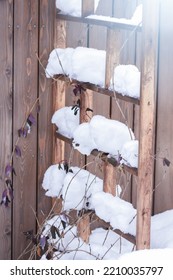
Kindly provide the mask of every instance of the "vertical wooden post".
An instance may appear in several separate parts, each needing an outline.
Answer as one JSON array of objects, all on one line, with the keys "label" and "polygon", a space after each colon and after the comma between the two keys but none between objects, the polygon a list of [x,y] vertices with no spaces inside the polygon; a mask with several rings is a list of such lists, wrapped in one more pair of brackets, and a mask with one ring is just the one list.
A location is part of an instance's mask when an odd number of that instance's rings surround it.
[{"label": "vertical wooden post", "polygon": [[80,123],[87,122],[89,122],[92,117],[92,112],[87,111],[87,108],[92,109],[93,107],[93,95],[92,91],[88,90],[87,90],[81,94],[80,99]]},{"label": "vertical wooden post", "polygon": [[[53,112],[65,106],[65,95],[66,89],[65,82],[57,80],[59,81],[55,82],[54,81],[53,92]],[[54,44],[55,44],[54,48],[65,48],[66,46],[66,22],[62,20],[59,20],[55,22],[55,39]],[[64,160],[65,144],[65,142],[55,137],[54,136],[53,147],[53,164],[58,163]],[[61,209],[61,200],[59,200],[53,199],[52,202],[54,207],[54,211],[56,214],[60,213]],[[56,128],[54,127],[53,131],[53,135],[55,135]]]},{"label": "vertical wooden post", "polygon": [[87,213],[83,213],[81,217],[79,219],[77,223],[77,231],[78,235],[84,242],[88,243],[89,242],[90,232],[91,234],[90,225],[90,215]]},{"label": "vertical wooden post", "polygon": [[141,98],[140,123],[140,134],[139,157],[139,173],[137,195],[137,234],[136,238],[137,244],[137,249],[145,249],[150,248],[150,228],[152,205],[153,183],[154,164],[153,160],[155,139],[155,123],[156,101],[157,67],[158,34],[159,24],[159,0],[145,0],[143,4],[143,25],[142,36],[143,40],[142,45],[143,52],[142,53]]},{"label": "vertical wooden post", "polygon": [[[107,29],[107,37],[106,56],[106,64],[105,83],[105,87],[109,89],[111,78],[113,77],[114,73],[114,69],[117,64],[119,64],[119,53],[121,45],[121,35],[120,30],[117,30]],[[103,179],[104,187],[104,191],[113,194],[111,195],[115,195],[116,191],[116,168],[106,161],[105,163],[104,161],[104,181]]]},{"label": "vertical wooden post", "polygon": [[[80,97],[80,123],[87,122],[91,121],[90,120],[90,116],[91,118],[92,116],[91,112],[88,112],[88,116],[86,110],[88,108],[92,109],[93,107],[93,96],[92,91],[88,90],[84,92],[83,92]],[[89,217],[88,213],[83,213],[81,217],[77,223],[77,229],[79,237],[85,242],[87,243],[89,242],[90,230],[90,215]]]},{"label": "vertical wooden post", "polygon": [[111,79],[112,79],[114,74],[114,70],[115,66],[119,64],[119,54],[121,46],[121,34],[120,30],[107,29],[107,37],[106,56],[106,70],[105,83],[105,87],[108,88],[109,88]]},{"label": "vertical wooden post", "polygon": [[104,173],[103,184],[103,188],[104,192],[106,192],[112,194],[114,197],[116,193],[116,168],[111,164],[107,161],[105,162],[104,163]]},{"label": "vertical wooden post", "polygon": [[94,0],[82,0],[82,17],[85,17],[91,14],[94,14]]}]

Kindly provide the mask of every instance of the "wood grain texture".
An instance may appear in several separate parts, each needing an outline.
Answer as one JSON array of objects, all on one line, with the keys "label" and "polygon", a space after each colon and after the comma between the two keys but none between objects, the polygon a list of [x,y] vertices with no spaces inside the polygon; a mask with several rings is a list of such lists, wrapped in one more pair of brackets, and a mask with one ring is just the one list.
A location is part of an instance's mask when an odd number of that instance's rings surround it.
[{"label": "wood grain texture", "polygon": [[[13,39],[12,35],[13,29],[13,1],[0,1],[0,17],[1,21],[0,32],[0,66],[0,82],[1,86],[0,97],[0,131],[1,135],[0,148],[0,198],[5,187],[5,181],[4,183],[5,176],[4,171],[6,166],[10,160],[10,157],[12,149],[12,87],[13,71],[12,66],[13,52],[12,48],[13,44]],[[11,259],[11,204],[8,209],[3,206],[0,207],[0,260],[4,260]]]},{"label": "wood grain texture", "polygon": [[[110,40],[114,41],[114,45],[116,46],[114,50],[114,61],[110,63],[115,66],[119,64],[124,64],[126,65],[135,63],[135,42],[136,34],[135,30],[133,31],[116,30],[114,35]],[[111,118],[123,122],[131,128],[133,128],[133,118],[134,108],[133,104],[131,104],[122,100],[122,101],[115,97],[111,98]],[[131,2],[127,4],[127,1],[121,1],[117,0],[119,1],[114,1],[114,9],[113,14],[117,17],[123,17],[130,18],[135,10],[136,2]],[[128,174],[124,174],[120,172],[116,182],[122,187],[123,191],[123,199],[127,200],[127,201],[131,202],[132,198],[132,189],[131,178]],[[111,73],[108,75],[111,76]]]},{"label": "wood grain texture", "polygon": [[[52,150],[53,134],[51,122],[51,118],[53,113],[52,97],[52,80],[46,78],[45,71],[41,65],[39,65],[39,99],[40,109],[38,122],[39,126],[38,133],[38,178],[37,204],[37,215],[40,223],[42,223],[46,217],[50,210],[51,206],[51,199],[45,196],[45,192],[42,187],[42,183],[44,174],[46,170],[52,163]],[[40,8],[39,15],[40,13],[39,24],[40,27],[39,32],[39,57],[44,68],[46,67],[48,61],[49,55],[52,50],[54,46],[54,32],[55,10],[55,0],[40,0]]]},{"label": "wood grain texture", "polygon": [[[79,46],[82,47],[86,47],[87,45],[88,31],[88,27],[86,24],[73,22],[67,22],[67,47],[70,47],[75,48]],[[74,166],[83,167],[85,168],[85,156],[81,155],[78,151],[73,149],[72,146],[66,144],[65,147],[65,156],[68,161],[70,155],[70,165]],[[75,104],[78,98],[80,99],[80,95],[76,98],[74,95],[73,91],[74,87],[70,86],[66,88],[66,106],[71,106]]]},{"label": "wood grain texture", "polygon": [[[158,98],[157,121],[157,128],[156,151],[156,168],[155,187],[156,189],[154,193],[154,213],[156,214],[173,208],[173,190],[172,186],[173,178],[173,130],[172,122],[173,108],[173,82],[172,78],[173,66],[173,41],[172,16],[173,2],[167,0],[161,2],[160,27],[159,52],[158,91]],[[163,159],[164,157],[171,161],[170,167],[163,165]]]},{"label": "wood grain texture", "polygon": [[[13,126],[14,144],[18,135],[18,130],[22,125],[37,97],[38,82],[37,82],[38,64],[35,53],[38,52],[38,1],[31,0],[25,1],[16,0],[14,7],[14,85],[14,101]],[[20,159],[14,158],[14,165],[17,176],[14,177],[14,199],[13,222],[13,259],[17,259],[26,247],[28,243],[23,233],[24,232],[33,229],[34,233],[36,229],[36,220],[35,218],[36,204],[37,160],[37,125],[32,127],[32,131],[26,139],[22,139],[19,144],[22,154]],[[35,115],[34,110],[33,113]]]},{"label": "wood grain texture", "polygon": [[91,14],[94,14],[94,0],[82,0],[82,17],[85,17]]},{"label": "wood grain texture", "polygon": [[156,106],[157,66],[157,60],[158,40],[159,18],[159,5],[157,0],[150,1],[146,0],[143,6],[144,11],[143,22],[142,59],[141,86],[141,96],[140,119],[140,133],[139,152],[140,150],[139,159],[138,184],[137,195],[137,231],[136,235],[137,249],[146,249],[150,248],[150,227],[152,207],[153,187],[154,161],[155,125]]}]

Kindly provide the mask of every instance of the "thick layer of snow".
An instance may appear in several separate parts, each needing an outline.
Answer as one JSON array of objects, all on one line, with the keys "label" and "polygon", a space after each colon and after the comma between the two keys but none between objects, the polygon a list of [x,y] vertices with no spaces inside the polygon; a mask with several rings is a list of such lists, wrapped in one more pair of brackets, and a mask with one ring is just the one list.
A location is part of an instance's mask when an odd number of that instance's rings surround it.
[{"label": "thick layer of snow", "polygon": [[92,196],[97,192],[101,192],[103,189],[103,181],[89,172],[83,169],[76,167],[71,167],[68,173],[64,170],[64,164],[59,165],[53,165],[48,168],[44,175],[42,186],[47,191],[46,194],[47,196],[58,197],[62,196],[63,200],[63,209],[68,210],[73,209],[80,210],[83,208],[89,209],[93,209],[91,201]]},{"label": "thick layer of snow", "polygon": [[104,86],[105,80],[105,66],[106,52],[104,51],[91,48],[78,47],[74,49],[70,48],[62,49],[58,48],[53,50],[50,54],[47,67],[46,68],[46,75],[48,78],[52,77],[57,74],[64,74],[74,79],[84,82],[89,82],[97,85]]},{"label": "thick layer of snow", "polygon": [[[110,230],[109,231],[99,228],[93,231],[90,236],[88,244],[84,243],[81,239],[77,237],[77,229],[74,225],[74,227],[67,226],[65,230],[62,226],[61,220],[61,216],[56,216],[46,222],[45,228],[42,234],[43,236],[47,236],[49,237],[48,241],[51,245],[59,251],[54,254],[54,259],[69,260],[75,259],[76,260],[103,259],[107,260],[112,259],[119,259],[120,254],[127,253],[133,249],[133,245],[115,233]],[[50,228],[53,224],[58,229],[60,233],[63,233],[63,237],[59,238],[57,234],[55,239],[53,239],[50,232]]]},{"label": "thick layer of snow", "polygon": [[173,258],[173,249],[169,248],[171,249],[156,249],[144,250],[140,250],[129,253],[127,253],[123,255],[118,259],[123,261],[127,260],[134,261],[147,260],[148,262],[151,261],[151,262],[160,260],[164,261],[167,260],[172,260]]},{"label": "thick layer of snow", "polygon": [[72,106],[68,107],[64,107],[60,109],[55,112],[52,118],[52,123],[56,124],[59,133],[73,140],[73,145],[75,149],[79,150],[83,154],[88,155],[95,149],[108,153],[117,158],[120,154],[122,158],[121,163],[133,167],[138,167],[138,140],[131,140],[134,136],[133,131],[129,130],[127,126],[120,122],[113,120],[108,119],[102,116],[95,116],[91,119],[90,123],[83,123],[79,125],[79,111],[78,109],[76,116]]},{"label": "thick layer of snow", "polygon": [[[110,230],[106,230],[99,228],[92,231],[89,240],[88,244],[84,243],[77,235],[77,228],[74,226],[69,226],[67,221],[67,226],[64,230],[61,220],[66,220],[62,215],[54,217],[46,222],[44,232],[43,230],[42,236],[47,236],[49,237],[48,241],[52,246],[58,250],[54,255],[54,259],[75,260],[103,259],[108,260],[113,260],[118,259],[123,260],[138,261],[144,259],[149,261],[156,260],[167,260],[172,259],[173,255],[173,244],[171,244],[170,239],[173,227],[173,220],[171,224],[171,221],[173,214],[172,210],[170,210],[152,217],[152,227],[151,232],[152,236],[151,249],[149,250],[136,251],[132,252],[133,248],[133,244],[129,242]],[[51,234],[50,229],[53,224],[58,229],[60,234],[62,234],[61,239],[56,233],[56,237],[57,238],[53,239]],[[165,225],[167,220],[170,221],[169,226],[169,230]],[[153,221],[157,219],[157,222],[153,222]],[[44,255],[42,259],[46,259]],[[171,233],[168,233],[170,229]]]},{"label": "thick layer of snow", "polygon": [[131,204],[123,200],[118,197],[115,197],[108,193],[100,192],[93,195],[92,200],[92,204],[96,212],[97,216],[98,216],[105,221],[110,223],[113,228],[118,229],[124,232],[124,233],[128,233],[129,231],[129,226],[131,222],[134,218],[136,214],[136,211]]},{"label": "thick layer of snow", "polygon": [[140,73],[137,67],[133,65],[119,65],[115,68],[114,73],[114,77],[111,81],[110,89],[113,89],[119,93],[120,93],[123,95],[127,95],[135,98],[139,98],[140,94]]},{"label": "thick layer of snow", "polygon": [[[56,164],[51,166],[50,166],[46,171],[43,178],[42,186],[46,191],[46,196],[54,197],[58,197],[59,196],[61,192],[64,179],[66,175],[66,170],[65,172],[63,164],[59,165],[60,164]],[[61,166],[61,169],[58,168]]]},{"label": "thick layer of snow", "polygon": [[[74,49],[72,48],[61,49],[59,48],[53,50],[50,54],[48,62],[46,69],[46,75],[48,78],[52,77],[57,74],[63,74],[68,76],[73,79],[83,82],[88,82],[104,87],[105,83],[105,70],[106,52],[104,51],[91,48],[78,47]],[[123,95],[127,95],[136,98],[140,98],[140,73],[137,67],[133,65],[117,65],[114,70],[114,76],[110,83],[110,89],[118,92]]]},{"label": "thick layer of snow", "polygon": [[76,115],[72,106],[69,107],[64,107],[58,110],[53,114],[51,122],[57,126],[58,130],[59,133],[69,138],[72,138],[74,130],[76,129],[79,124],[79,116],[80,110],[76,110]]},{"label": "thick layer of snow", "polygon": [[132,138],[134,139],[134,135],[132,131],[124,124],[118,121],[108,119],[99,115],[97,115],[92,118],[90,122],[81,124],[77,127],[73,134],[73,139],[74,137],[73,144],[74,148],[87,155],[89,155],[93,149],[96,149],[110,154],[116,157],[120,154],[124,144]]},{"label": "thick layer of snow", "polygon": [[[62,11],[60,12],[63,14],[71,15],[72,16],[81,17],[82,7],[82,0],[56,0],[56,8]],[[95,12],[96,10],[100,0],[95,0]]]},{"label": "thick layer of snow", "polygon": [[121,150],[121,158],[122,156],[121,164],[123,164],[127,165],[131,167],[136,167],[137,169],[138,165],[138,148],[139,144],[138,140],[132,140],[130,141],[129,141],[124,144],[122,149]]}]

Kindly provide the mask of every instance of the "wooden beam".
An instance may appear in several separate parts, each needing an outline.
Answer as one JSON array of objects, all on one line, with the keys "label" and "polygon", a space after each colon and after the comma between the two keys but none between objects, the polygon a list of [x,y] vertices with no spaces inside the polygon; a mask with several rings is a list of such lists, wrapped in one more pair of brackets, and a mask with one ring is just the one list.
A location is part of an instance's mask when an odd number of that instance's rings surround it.
[{"label": "wooden beam", "polygon": [[73,79],[69,79],[69,77],[62,75],[55,75],[55,77],[53,78],[64,81],[70,85],[77,84],[81,85],[84,89],[88,89],[94,92],[92,93],[95,94],[99,93],[110,97],[114,97],[116,93],[116,98],[124,101],[132,103],[138,105],[140,105],[140,101],[139,99],[128,96],[125,96],[117,92],[112,91],[114,90],[109,90],[105,88],[100,87],[94,84],[89,83],[85,82],[83,82]]},{"label": "wooden beam", "polygon": [[[115,158],[108,157],[107,158],[108,154],[97,150],[94,150],[90,153],[95,156],[95,157],[100,156],[101,160],[106,161],[108,161],[112,166],[117,167],[119,166],[119,164],[116,160]],[[137,168],[128,166],[123,164],[122,167],[121,165],[122,170],[126,171],[133,175],[138,176],[138,170]],[[67,143],[71,144],[72,146],[72,143],[73,139],[68,138],[62,135],[56,131],[55,133],[55,137],[56,137]]]},{"label": "wooden beam", "polygon": [[73,22],[77,22],[84,23],[92,25],[103,26],[113,29],[118,29],[129,30],[133,31],[132,30],[136,29],[137,32],[141,32],[141,26],[135,26],[131,24],[122,23],[110,21],[108,20],[96,19],[84,17],[77,17],[66,15],[61,14],[57,13],[57,17],[56,15],[57,20],[64,20]]},{"label": "wooden beam", "polygon": [[137,249],[146,249],[150,248],[150,227],[152,206],[153,184],[154,164],[153,160],[154,156],[155,132],[155,119],[156,107],[157,63],[158,40],[159,18],[159,1],[157,0],[149,1],[151,0],[145,0],[143,4],[143,9],[142,52],[141,93],[140,127],[139,163],[137,197]]}]

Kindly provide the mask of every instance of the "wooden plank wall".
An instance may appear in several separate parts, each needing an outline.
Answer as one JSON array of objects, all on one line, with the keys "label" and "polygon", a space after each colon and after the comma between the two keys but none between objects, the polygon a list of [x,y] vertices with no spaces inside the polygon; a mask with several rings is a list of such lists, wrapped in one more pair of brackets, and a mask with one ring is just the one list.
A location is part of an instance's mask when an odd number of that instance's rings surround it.
[{"label": "wooden plank wall", "polygon": [[[0,95],[0,132],[1,136],[0,149],[0,197],[4,189],[4,179],[5,175],[4,172],[5,168],[5,164],[10,160],[10,156],[12,148],[12,96],[13,64],[12,59],[13,61],[13,38],[12,34],[13,30],[13,1],[0,1],[0,19],[1,23],[0,32],[0,65],[1,63],[0,72],[0,82],[1,86]],[[11,257],[11,206],[7,209],[3,208],[5,207],[0,207],[0,259],[10,259]]]},{"label": "wooden plank wall", "polygon": [[[35,217],[36,213],[40,222],[44,221],[51,207],[51,201],[45,197],[44,192],[41,187],[44,172],[52,162],[53,133],[51,118],[53,113],[52,106],[52,81],[45,78],[44,71],[50,51],[53,49],[56,35],[58,40],[58,45],[71,47],[84,46],[105,49],[107,32],[106,28],[78,23],[66,23],[66,37],[59,43],[60,29],[54,34],[55,0],[9,0],[0,2],[0,21],[4,23],[0,25],[0,47],[0,82],[1,86],[0,97],[0,131],[1,135],[0,150],[0,196],[4,190],[5,166],[9,162],[13,147],[18,136],[18,131],[36,99],[39,98],[41,112],[37,115],[34,109],[33,113],[38,122],[32,128],[32,132],[26,139],[22,139],[19,143],[22,153],[21,159],[14,157],[14,165],[17,175],[13,176],[14,202],[7,208],[0,206],[0,259],[17,259],[27,247],[28,242],[22,232],[33,229],[35,233],[38,227]],[[158,98],[156,142],[155,188],[153,213],[158,213],[172,208],[173,204],[172,179],[173,175],[172,162],[172,140],[173,136],[172,121],[172,92],[173,88],[172,79],[172,48],[173,44],[172,37],[172,28],[169,23],[172,18],[171,13],[173,6],[169,0],[162,1],[160,28],[158,80]],[[96,14],[111,15],[122,17],[127,16],[131,17],[136,5],[142,2],[142,0],[129,1],[125,0],[100,0]],[[94,114],[99,114],[124,121],[116,106],[115,101],[109,97],[93,93],[93,106]],[[120,55],[120,63],[135,63],[140,69],[140,54],[141,50],[140,39],[140,33],[130,39]],[[130,124],[135,129],[135,135],[139,138],[139,110],[138,106],[129,105],[121,100],[120,104]],[[128,184],[123,198],[136,204],[137,179],[123,176],[119,178],[124,187]],[[80,166],[93,161],[93,156],[87,158],[74,151],[71,164]],[[74,101],[71,87],[66,87],[66,105],[72,105]],[[71,146],[65,143],[65,151],[64,158],[68,159],[71,152]],[[124,31],[122,35],[122,45],[130,33]],[[164,157],[171,161],[170,167],[163,165]],[[104,177],[98,167],[95,171],[97,176]],[[41,59],[42,66],[38,63],[37,56]],[[28,254],[20,256],[27,260]],[[93,167],[89,165],[87,169],[93,171]]]},{"label": "wooden plank wall", "polygon": [[[6,164],[9,162],[13,147],[18,137],[18,129],[22,127],[23,123],[30,111],[37,98],[39,98],[40,108],[40,112],[38,116],[35,108],[32,112],[37,121],[27,138],[20,140],[18,144],[22,154],[21,158],[13,157],[13,162],[17,176],[13,176],[14,199],[12,204],[8,208],[0,207],[0,259],[17,259],[20,255],[22,259],[27,259],[28,255],[22,254],[29,243],[23,233],[24,231],[33,230],[35,234],[37,230],[36,214],[38,216],[40,223],[46,218],[51,206],[51,200],[46,198],[41,187],[44,172],[52,162],[52,127],[51,123],[52,109],[52,81],[45,78],[44,69],[50,52],[53,48],[53,44],[55,11],[55,4],[54,0],[40,0],[36,1],[32,0],[11,0],[7,1],[0,1],[0,18],[1,22],[0,35],[3,40],[0,40],[0,53],[1,71],[0,79],[1,83],[0,104],[0,128],[1,134],[0,155],[0,194],[4,188],[4,180],[5,176],[4,171]],[[37,56],[40,57],[43,67],[38,62]]]}]

